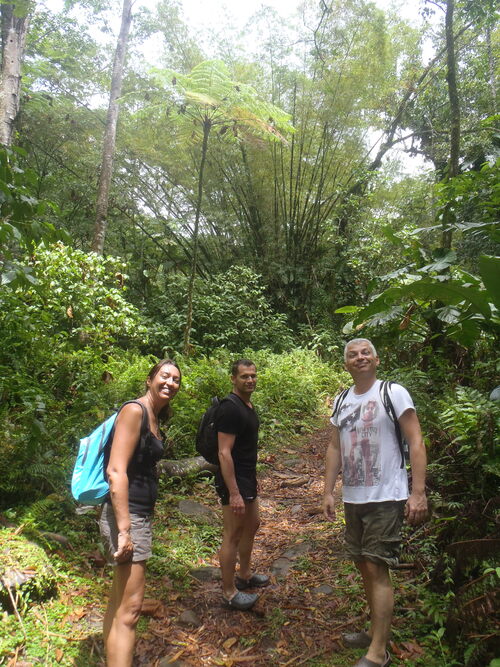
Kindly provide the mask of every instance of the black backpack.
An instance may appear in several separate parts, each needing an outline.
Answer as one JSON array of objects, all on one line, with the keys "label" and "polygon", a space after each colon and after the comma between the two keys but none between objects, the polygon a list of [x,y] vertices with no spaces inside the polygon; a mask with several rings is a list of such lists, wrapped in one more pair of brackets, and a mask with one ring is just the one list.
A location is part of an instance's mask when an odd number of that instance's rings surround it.
[{"label": "black backpack", "polygon": [[205,460],[212,464],[219,465],[218,450],[218,441],[216,427],[216,420],[219,407],[224,401],[229,400],[241,409],[240,400],[235,394],[230,394],[221,400],[216,396],[212,398],[211,404],[201,418],[196,437],[196,449],[199,454],[205,458]]},{"label": "black backpack", "polygon": [[[390,388],[393,383],[389,381],[383,381],[380,385],[379,390],[384,407],[389,417],[394,425],[396,438],[398,443],[401,454],[401,468],[405,467],[405,463],[409,458],[408,445],[403,436],[399,422],[396,416],[395,410],[390,397]],[[340,408],[344,401],[348,393],[350,388],[347,388],[339,395],[332,414],[332,418],[339,413]]]}]

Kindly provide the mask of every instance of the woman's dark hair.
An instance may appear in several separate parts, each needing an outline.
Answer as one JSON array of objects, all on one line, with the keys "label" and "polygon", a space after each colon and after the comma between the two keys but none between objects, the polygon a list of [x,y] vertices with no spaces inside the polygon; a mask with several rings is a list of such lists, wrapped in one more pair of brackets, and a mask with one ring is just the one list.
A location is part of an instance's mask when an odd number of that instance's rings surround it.
[{"label": "woman's dark hair", "polygon": [[[147,379],[152,381],[156,375],[160,372],[161,368],[166,365],[172,365],[179,371],[180,381],[182,381],[182,373],[180,368],[177,363],[173,360],[169,359],[165,359],[160,361],[151,368],[148,374]],[[158,419],[161,421],[167,421],[171,416],[171,409],[169,403],[159,412]],[[146,391],[148,388],[146,384]]]}]

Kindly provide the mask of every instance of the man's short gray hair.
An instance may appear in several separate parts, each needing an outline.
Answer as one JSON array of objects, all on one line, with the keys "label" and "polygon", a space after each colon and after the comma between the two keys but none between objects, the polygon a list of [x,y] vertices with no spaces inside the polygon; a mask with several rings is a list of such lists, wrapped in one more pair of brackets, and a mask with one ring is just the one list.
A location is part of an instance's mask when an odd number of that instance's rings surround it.
[{"label": "man's short gray hair", "polygon": [[347,361],[347,351],[349,346],[353,344],[363,343],[367,344],[370,348],[374,356],[377,356],[377,352],[375,347],[372,342],[368,339],[364,338],[356,338],[347,342],[344,348],[344,361]]}]

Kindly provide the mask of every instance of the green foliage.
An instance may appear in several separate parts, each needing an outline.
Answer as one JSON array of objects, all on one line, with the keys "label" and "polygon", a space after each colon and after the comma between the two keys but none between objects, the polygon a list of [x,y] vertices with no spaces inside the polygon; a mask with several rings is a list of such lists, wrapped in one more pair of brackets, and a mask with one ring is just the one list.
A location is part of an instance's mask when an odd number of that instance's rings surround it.
[{"label": "green foliage", "polygon": [[258,351],[253,356],[258,366],[259,374],[259,384],[254,399],[261,421],[261,439],[263,443],[272,442],[280,432],[296,433],[311,425],[309,416],[326,413],[326,397],[336,394],[340,385],[344,383],[348,376],[340,367],[335,368],[319,359],[312,351],[297,349],[287,354],[270,354],[264,351]]},{"label": "green foliage", "polygon": [[497,551],[498,487],[500,479],[500,451],[498,447],[500,427],[500,408],[475,388],[458,385],[438,402],[440,409],[434,424],[433,445],[430,451],[431,462],[428,467],[433,513],[431,528],[427,538],[432,541],[436,556],[430,582],[431,590],[424,593],[424,606],[430,618],[442,628],[434,631],[437,639],[449,638],[455,658],[464,659],[467,665],[485,664],[478,656],[491,656],[490,638],[494,623],[491,614],[491,601],[495,598],[497,587],[495,567],[490,567],[490,559]]},{"label": "green foliage", "polygon": [[[0,293],[0,432],[3,444],[0,454],[1,489],[6,495],[20,497],[36,488],[42,493],[60,489],[67,475],[68,439],[75,437],[77,429],[96,423],[98,415],[115,406],[111,388],[107,390],[114,368],[107,370],[106,363],[115,354],[130,362],[130,357],[116,347],[118,342],[124,345],[142,342],[146,334],[137,310],[126,301],[123,295],[123,265],[115,259],[103,259],[59,244],[51,247],[38,246],[29,259],[29,264],[39,276],[37,284],[11,286]],[[136,368],[132,365],[118,374],[126,379]],[[140,365],[141,380],[145,378],[147,360]],[[122,378],[117,384],[126,384]]]},{"label": "green foliage", "polygon": [[[436,216],[437,225],[418,228],[410,232],[402,230],[395,232],[391,225],[384,227],[383,232],[388,241],[398,249],[407,263],[372,283],[369,304],[354,304],[337,310],[338,313],[354,313],[354,319],[343,329],[350,332],[355,327],[366,327],[376,332],[390,333],[391,337],[412,337],[426,343],[431,342],[433,349],[446,346],[445,339],[452,340],[466,348],[473,348],[482,337],[489,334],[498,336],[500,329],[498,310],[500,295],[497,278],[500,265],[498,254],[499,232],[498,210],[499,196],[498,180],[500,164],[499,159],[486,162],[478,169],[472,169],[454,178],[442,181],[435,188],[437,197]],[[454,232],[456,249],[436,247],[435,235]],[[454,213],[450,223],[445,213],[451,209]],[[471,266],[476,275],[467,270]],[[380,280],[385,287],[380,290]]]},{"label": "green foliage", "polygon": [[300,346],[315,352],[320,358],[326,361],[335,361],[339,358],[341,349],[343,347],[339,333],[332,328],[323,328],[320,326],[313,327],[303,325],[299,327],[299,336]]},{"label": "green foliage", "polygon": [[[404,549],[411,558],[417,558],[429,575],[425,586],[418,586],[418,598],[424,618],[420,622],[429,634],[424,643],[432,642],[444,665],[484,665],[494,654],[495,615],[493,611],[498,587],[495,565],[498,548],[498,494],[500,453],[498,449],[500,407],[488,400],[487,395],[472,386],[450,385],[456,373],[447,364],[447,380],[434,384],[435,370],[429,373],[416,372],[412,382],[411,368],[394,369],[389,376],[403,382],[414,393],[423,429],[430,442],[427,486],[432,514],[428,524],[415,529],[408,526]],[[490,362],[484,372],[489,373],[494,363]]]},{"label": "green foliage", "polygon": [[493,257],[485,255],[481,255],[479,259],[479,268],[482,279],[488,293],[489,298],[490,297],[498,312],[500,312],[500,287],[498,281],[498,277],[500,274],[500,257]]},{"label": "green foliage", "polygon": [[0,433],[3,444],[0,454],[0,490],[3,504],[26,498],[34,499],[54,492],[65,493],[79,438],[87,434],[125,400],[141,394],[144,388],[144,380],[155,359],[118,349],[108,351],[104,357],[98,349],[88,348],[71,352],[56,347],[46,349],[45,357],[39,352],[31,367],[25,359],[18,359],[15,367],[2,367],[3,399],[0,411]]},{"label": "green foliage", "polygon": [[480,526],[473,520],[466,522],[454,522],[458,517],[470,514],[477,517],[495,495],[500,479],[500,451],[498,447],[500,428],[500,407],[474,388],[458,386],[441,400],[439,412],[433,426],[438,446],[431,449],[431,461],[429,465],[429,478],[436,515],[436,521],[443,539],[452,541],[476,538],[494,529],[494,505],[484,513]]},{"label": "green foliage", "polygon": [[391,327],[392,335],[396,336],[408,330],[417,333],[422,340],[431,338],[433,334],[443,335],[459,343],[466,348],[473,347],[484,332],[500,333],[500,320],[495,305],[499,299],[498,284],[494,277],[499,268],[500,258],[483,256],[479,260],[480,273],[483,281],[455,266],[456,256],[454,252],[444,253],[439,249],[434,252],[432,260],[421,268],[413,264],[382,278],[393,283],[381,293],[376,293],[366,307],[349,306],[337,309],[337,313],[355,313],[355,318],[344,327],[344,332],[349,333],[358,328],[376,329]]},{"label": "green foliage", "polygon": [[447,452],[476,472],[478,488],[488,488],[492,491],[500,481],[500,452],[498,445],[500,434],[500,407],[473,388],[458,386],[450,400],[446,401],[445,406],[440,416],[441,425],[451,439]]},{"label": "green foliage", "polygon": [[59,244],[50,248],[39,247],[31,259],[32,266],[43,278],[37,288],[22,294],[30,320],[35,318],[35,314],[43,309],[43,320],[37,322],[45,335],[52,337],[59,336],[69,339],[77,347],[87,344],[104,347],[118,341],[132,343],[143,341],[146,333],[136,309],[124,299],[126,277],[124,273],[125,265],[119,260],[111,257],[103,258],[93,253],[85,253]]},{"label": "green foliage", "polygon": [[[254,349],[267,348],[274,351],[289,349],[293,344],[291,332],[287,326],[285,316],[276,312],[271,308],[260,276],[247,267],[235,266],[227,271],[205,280],[197,279],[193,299],[193,326],[191,334],[191,347],[206,354],[223,347],[234,354],[247,346]],[[151,342],[156,349],[176,350],[181,348],[185,318],[184,314],[188,283],[188,278],[178,275],[174,282],[170,276],[168,283],[175,282],[175,289],[158,289],[151,301],[155,308],[151,313],[157,323],[151,326]]]},{"label": "green foliage", "polygon": [[[56,360],[92,344],[94,356],[105,353],[116,343],[129,344],[141,342],[145,339],[145,329],[140,320],[138,311],[124,299],[123,263],[111,258],[105,259],[60,245],[49,247],[39,246],[29,258],[30,265],[39,275],[38,284],[4,291],[0,295],[1,349],[0,357],[1,391],[10,402],[16,404],[26,395],[30,402],[35,400],[36,381],[28,387],[22,375],[29,370],[45,384],[51,375],[56,380],[63,372],[57,365]],[[15,369],[20,369],[20,375],[16,374]]]},{"label": "green foliage", "polygon": [[20,256],[42,240],[51,241],[66,235],[56,232],[55,227],[44,218],[51,207],[49,203],[39,200],[34,194],[36,187],[36,174],[31,170],[23,170],[18,163],[19,154],[24,154],[20,149],[10,149],[2,147],[0,151],[0,244],[3,250],[0,260],[0,284],[12,286],[34,284],[36,280],[32,268],[23,263]]},{"label": "green foliage", "polygon": [[211,126],[220,126],[220,134],[225,135],[228,129],[227,137],[234,140],[238,137],[239,127],[245,128],[265,138],[284,139],[280,132],[291,132],[293,128],[290,122],[291,116],[276,106],[264,100],[251,85],[232,80],[227,65],[221,61],[214,60],[198,63],[188,75],[168,70],[153,70],[158,84],[165,87],[173,99],[180,102],[179,107],[180,116],[186,120],[183,124],[188,133],[189,141],[195,137],[202,139],[204,122],[209,121]]}]

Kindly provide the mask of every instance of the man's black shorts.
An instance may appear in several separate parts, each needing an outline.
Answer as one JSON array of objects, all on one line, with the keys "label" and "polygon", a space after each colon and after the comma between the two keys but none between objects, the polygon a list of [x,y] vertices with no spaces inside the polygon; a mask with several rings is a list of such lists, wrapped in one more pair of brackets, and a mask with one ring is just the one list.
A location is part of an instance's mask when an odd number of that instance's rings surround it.
[{"label": "man's black shorts", "polygon": [[[256,476],[244,477],[237,476],[236,480],[241,496],[245,502],[251,502],[255,500],[257,496],[257,483]],[[215,480],[215,488],[221,500],[222,505],[229,505],[229,492],[225,483],[219,470],[216,475]]]}]

